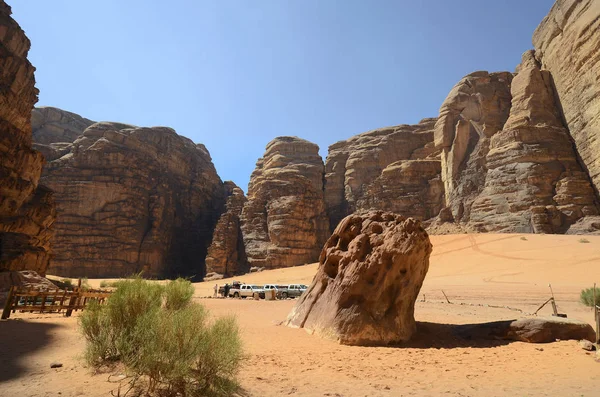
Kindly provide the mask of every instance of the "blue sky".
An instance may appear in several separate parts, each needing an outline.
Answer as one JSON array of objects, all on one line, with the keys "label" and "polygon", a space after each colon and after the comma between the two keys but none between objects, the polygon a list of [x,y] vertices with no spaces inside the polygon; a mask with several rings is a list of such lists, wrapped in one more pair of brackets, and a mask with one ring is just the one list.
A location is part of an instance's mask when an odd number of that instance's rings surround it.
[{"label": "blue sky", "polygon": [[175,128],[177,132],[207,146],[222,180],[232,180],[246,191],[250,174],[268,142],[276,136],[294,135],[317,143],[324,159],[330,144],[368,130],[391,125],[415,123],[425,117],[435,116],[448,91],[461,77],[476,70],[513,71],[524,51],[531,48],[531,33],[548,12],[554,0],[514,0],[492,1],[470,0],[194,0],[9,0],[15,17],[33,43],[29,58],[37,69],[36,78],[40,93],[38,105],[56,106],[94,120],[111,120],[143,126],[163,125]]}]

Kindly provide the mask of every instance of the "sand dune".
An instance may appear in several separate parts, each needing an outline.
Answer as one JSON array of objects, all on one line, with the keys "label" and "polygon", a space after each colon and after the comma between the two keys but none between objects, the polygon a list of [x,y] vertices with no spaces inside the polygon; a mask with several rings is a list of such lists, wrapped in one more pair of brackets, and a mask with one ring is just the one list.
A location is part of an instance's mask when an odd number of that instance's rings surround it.
[{"label": "sand dune", "polygon": [[[240,374],[241,386],[249,396],[440,396],[597,396],[600,383],[600,365],[573,340],[543,345],[498,341],[470,341],[454,338],[451,325],[515,318],[522,312],[531,313],[550,295],[548,283],[552,284],[560,311],[571,317],[593,322],[592,312],[578,302],[579,291],[600,279],[600,236],[524,235],[487,235],[431,236],[434,247],[430,267],[416,311],[420,335],[403,348],[370,348],[342,346],[310,335],[302,330],[288,328],[278,325],[292,308],[294,301],[263,301],[203,298],[212,294],[213,282],[195,283],[197,300],[205,304],[214,315],[233,314],[237,316],[249,357]],[[13,341],[2,346],[0,357],[0,395],[8,397],[27,396],[72,396],[106,396],[117,384],[107,382],[107,374],[91,375],[78,358],[83,348],[83,340],[77,332],[76,318],[65,318],[54,315],[17,315],[19,319],[0,322],[0,338]],[[310,283],[318,266],[311,265],[255,273],[234,278],[246,283]],[[48,368],[51,361],[62,361],[66,366],[57,370]],[[446,293],[452,304],[447,304],[441,290]],[[34,347],[31,340],[44,339]],[[99,285],[100,280],[90,280],[92,285]],[[543,308],[542,313],[549,314],[551,308]]]}]

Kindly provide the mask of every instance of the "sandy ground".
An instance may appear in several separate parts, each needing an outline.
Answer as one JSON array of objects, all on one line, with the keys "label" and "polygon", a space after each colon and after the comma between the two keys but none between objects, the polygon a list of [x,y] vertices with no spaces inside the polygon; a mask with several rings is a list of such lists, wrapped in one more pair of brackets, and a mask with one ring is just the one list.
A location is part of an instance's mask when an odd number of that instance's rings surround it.
[{"label": "sandy ground", "polygon": [[[272,302],[229,299],[209,299],[215,282],[196,284],[196,299],[206,305],[215,316],[234,314],[238,318],[248,358],[240,373],[240,383],[248,396],[516,396],[600,396],[600,364],[593,359],[593,355],[580,349],[576,341],[565,341],[541,345],[514,342],[462,340],[452,336],[452,325],[517,318],[521,311],[531,313],[549,297],[551,282],[561,313],[592,323],[593,313],[578,302],[579,291],[600,279],[600,238],[575,236],[537,235],[487,235],[432,236],[434,247],[429,271],[415,313],[420,330],[414,341],[401,348],[374,348],[342,346],[310,335],[304,331],[280,326],[294,304],[294,300]],[[119,386],[108,376],[121,371],[93,375],[80,359],[85,344],[77,330],[77,317],[65,318],[58,315],[17,314],[0,324],[0,397],[36,396],[108,396]],[[310,283],[316,270],[314,265],[261,272],[235,278],[248,283]],[[51,369],[50,362],[63,362],[63,368]],[[98,286],[101,280],[89,280],[93,286]],[[451,304],[446,303],[442,290],[447,294]],[[541,313],[550,314],[550,308],[544,308]]]}]

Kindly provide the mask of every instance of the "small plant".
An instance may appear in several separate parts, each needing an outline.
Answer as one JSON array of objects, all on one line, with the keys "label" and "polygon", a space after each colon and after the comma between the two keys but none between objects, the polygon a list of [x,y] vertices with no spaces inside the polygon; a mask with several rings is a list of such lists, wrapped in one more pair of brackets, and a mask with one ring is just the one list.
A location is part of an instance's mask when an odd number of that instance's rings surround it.
[{"label": "small plant", "polygon": [[523,236],[519,238],[522,239],[520,240],[527,241],[527,238],[524,236]]},{"label": "small plant", "polygon": [[177,279],[177,280],[169,282],[165,287],[165,308],[171,310],[178,310],[183,308],[188,305],[195,291],[193,286],[190,281],[180,278]]},{"label": "small plant", "polygon": [[62,278],[60,281],[61,285],[62,283],[63,288],[69,289],[73,289],[74,286],[72,280],[69,278]]},{"label": "small plant", "polygon": [[588,241],[586,238],[582,238],[578,240],[580,243],[589,243],[589,239]]},{"label": "small plant", "polygon": [[232,395],[238,387],[235,378],[243,355],[239,331],[235,319],[231,317],[209,320],[209,315],[204,306],[191,301],[195,289],[189,281],[181,279],[170,282],[164,287],[156,283],[149,282],[138,277],[131,280],[117,282],[117,288],[104,305],[93,303],[87,307],[80,319],[80,326],[87,342],[85,357],[90,365],[97,366],[112,361],[120,361],[137,377],[143,376],[147,381],[147,395],[214,396]]},{"label": "small plant", "polygon": [[596,300],[594,303],[594,288],[588,288],[581,291],[580,298],[581,303],[582,303],[587,306],[591,307],[595,305],[600,305],[600,288],[595,289]]},{"label": "small plant", "polygon": [[116,288],[118,285],[120,281],[116,281],[110,282],[106,280],[102,280],[100,283],[100,288]]}]

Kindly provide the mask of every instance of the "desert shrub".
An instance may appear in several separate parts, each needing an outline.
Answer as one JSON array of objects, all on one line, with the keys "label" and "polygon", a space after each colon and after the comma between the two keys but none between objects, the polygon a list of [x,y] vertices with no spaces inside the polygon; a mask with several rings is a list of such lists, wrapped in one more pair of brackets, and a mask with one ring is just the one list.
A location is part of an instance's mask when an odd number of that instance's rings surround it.
[{"label": "desert shrub", "polygon": [[148,390],[149,394],[196,396],[212,396],[231,395],[237,388],[235,377],[243,354],[237,325],[234,318],[221,318],[210,322],[208,313],[202,305],[191,302],[193,287],[189,281],[183,280],[172,281],[164,287],[141,279],[128,281],[120,281],[115,292],[108,299],[105,305],[92,304],[87,307],[80,320],[82,331],[87,341],[86,358],[90,364],[97,366],[111,360],[120,360],[131,372],[148,380]]},{"label": "desert shrub", "polygon": [[189,280],[178,278],[179,279],[169,282],[165,287],[165,307],[170,310],[178,310],[188,305],[195,291],[193,286]]},{"label": "desert shrub", "polygon": [[111,282],[106,280],[102,280],[100,283],[100,288],[116,288],[122,280],[120,281],[115,281]]},{"label": "desert shrub", "polygon": [[580,243],[589,243],[589,239],[588,241],[586,238],[582,238],[578,240]]},{"label": "desert shrub", "polygon": [[580,301],[585,305],[591,307],[595,305],[600,305],[600,288],[596,288],[596,300],[594,304],[594,288],[588,288],[583,290],[582,289],[580,296]]},{"label": "desert shrub", "polygon": [[519,238],[522,239],[520,240],[527,241],[527,238],[524,236],[523,236]]},{"label": "desert shrub", "polygon": [[63,288],[69,289],[73,289],[74,286],[72,280],[69,278],[62,278],[59,282],[61,283]]}]

